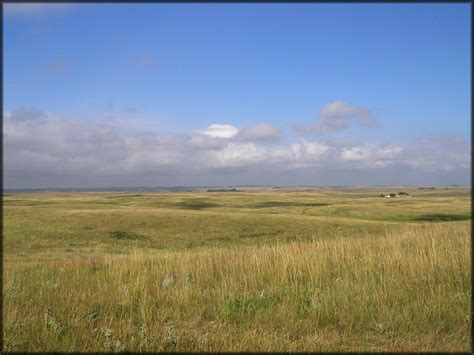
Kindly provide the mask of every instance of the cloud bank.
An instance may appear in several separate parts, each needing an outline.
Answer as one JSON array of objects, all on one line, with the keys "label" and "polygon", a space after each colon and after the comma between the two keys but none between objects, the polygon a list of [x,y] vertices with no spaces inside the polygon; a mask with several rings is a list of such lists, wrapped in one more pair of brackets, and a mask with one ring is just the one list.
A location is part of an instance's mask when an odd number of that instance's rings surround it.
[{"label": "cloud bank", "polygon": [[376,121],[369,109],[355,106],[343,101],[334,101],[327,104],[320,110],[317,120],[311,124],[299,129],[306,132],[326,133],[326,132],[343,130],[349,128],[349,122],[352,120],[356,122],[359,126],[371,127],[375,126]]},{"label": "cloud bank", "polygon": [[282,136],[280,130],[268,124],[264,123],[261,123],[245,128],[240,131],[237,136],[240,139],[244,141],[272,141],[279,140]]},{"label": "cloud bank", "polygon": [[284,140],[279,130],[267,124],[241,128],[227,124],[213,124],[195,133],[186,135],[172,135],[114,125],[114,121],[101,120],[91,121],[67,118],[33,109],[24,108],[4,113],[4,188],[147,186],[260,184],[289,185],[307,184],[314,185],[391,184],[468,184],[470,179],[470,148],[468,143],[456,136],[446,136],[420,139],[404,146],[392,143],[356,145],[328,140],[308,140],[302,137],[292,141]]}]

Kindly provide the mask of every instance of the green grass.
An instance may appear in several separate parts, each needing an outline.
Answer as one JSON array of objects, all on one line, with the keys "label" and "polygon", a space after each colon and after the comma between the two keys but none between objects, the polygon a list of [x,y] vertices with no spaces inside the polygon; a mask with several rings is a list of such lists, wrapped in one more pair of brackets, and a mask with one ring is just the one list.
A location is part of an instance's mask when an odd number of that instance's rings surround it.
[{"label": "green grass", "polygon": [[470,271],[470,189],[420,190],[403,188],[413,197],[396,199],[379,198],[382,189],[300,190],[120,194],[104,193],[40,193],[4,195],[4,255],[3,322],[4,350],[17,351],[331,351],[467,351],[471,350],[470,329],[471,276]]}]

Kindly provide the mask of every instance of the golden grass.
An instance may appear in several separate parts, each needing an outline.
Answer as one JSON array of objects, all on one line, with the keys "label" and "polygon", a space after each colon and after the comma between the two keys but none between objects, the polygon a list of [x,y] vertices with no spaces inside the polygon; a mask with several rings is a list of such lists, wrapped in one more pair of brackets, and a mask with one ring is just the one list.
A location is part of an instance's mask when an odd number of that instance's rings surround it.
[{"label": "golden grass", "polygon": [[26,261],[6,262],[4,266],[3,313],[4,350],[25,351],[328,351],[470,351],[471,304],[470,243],[470,226],[468,222],[450,222],[419,226],[408,226],[376,236],[345,238],[331,235],[314,241],[256,247],[250,246],[184,251],[138,251],[129,255],[52,261],[32,264]]}]

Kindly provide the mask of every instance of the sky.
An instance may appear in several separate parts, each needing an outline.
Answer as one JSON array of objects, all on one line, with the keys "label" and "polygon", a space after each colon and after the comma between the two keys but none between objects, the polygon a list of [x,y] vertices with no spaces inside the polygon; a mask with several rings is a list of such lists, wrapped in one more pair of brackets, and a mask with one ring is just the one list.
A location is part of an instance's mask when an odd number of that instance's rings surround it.
[{"label": "sky", "polygon": [[469,3],[447,4],[239,4],[73,4],[7,4],[3,3],[3,155],[4,188],[133,187],[141,186],[294,185],[470,185],[471,169],[471,7]]}]

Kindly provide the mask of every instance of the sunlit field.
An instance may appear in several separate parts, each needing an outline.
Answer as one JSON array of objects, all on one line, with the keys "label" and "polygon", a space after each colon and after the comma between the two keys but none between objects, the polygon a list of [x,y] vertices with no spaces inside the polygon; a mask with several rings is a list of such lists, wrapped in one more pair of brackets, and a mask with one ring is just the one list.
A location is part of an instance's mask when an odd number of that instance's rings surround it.
[{"label": "sunlit field", "polygon": [[[471,189],[438,187],[432,191],[409,188],[333,189],[272,189],[255,191],[163,193],[21,193],[4,195],[3,222],[3,347],[10,351],[429,351],[470,351],[471,305]],[[379,193],[408,192],[410,197],[381,198]]]}]

